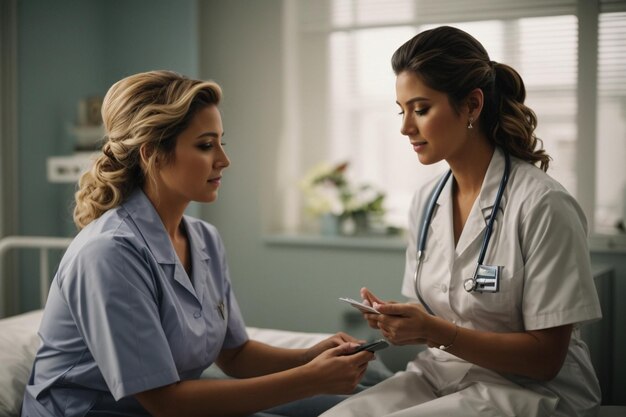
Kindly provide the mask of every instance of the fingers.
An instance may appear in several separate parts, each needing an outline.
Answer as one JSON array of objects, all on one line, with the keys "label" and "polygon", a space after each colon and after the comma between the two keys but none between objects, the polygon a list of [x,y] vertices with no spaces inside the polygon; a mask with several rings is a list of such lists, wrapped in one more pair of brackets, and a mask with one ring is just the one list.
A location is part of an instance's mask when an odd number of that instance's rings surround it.
[{"label": "fingers", "polygon": [[370,361],[375,359],[375,354],[371,352],[367,351],[362,351],[355,354],[351,355],[350,355],[349,359],[352,363],[358,367],[363,367],[361,366],[367,367],[367,365]]},{"label": "fingers", "polygon": [[381,314],[385,315],[396,316],[408,317],[410,314],[411,307],[404,303],[395,303],[379,304],[376,303],[373,305]]},{"label": "fingers", "polygon": [[342,356],[351,354],[360,344],[358,343],[347,342],[340,345],[330,349],[323,353],[324,356],[331,357]]},{"label": "fingers", "polygon": [[338,345],[347,342],[357,343],[360,344],[365,342],[364,340],[360,339],[358,339],[346,333],[343,332],[339,332],[330,338],[337,342],[336,345]]},{"label": "fingers", "polygon": [[370,290],[365,287],[362,287],[360,291],[361,298],[369,303],[369,305],[373,305],[375,303],[383,304],[385,302],[373,294]]}]

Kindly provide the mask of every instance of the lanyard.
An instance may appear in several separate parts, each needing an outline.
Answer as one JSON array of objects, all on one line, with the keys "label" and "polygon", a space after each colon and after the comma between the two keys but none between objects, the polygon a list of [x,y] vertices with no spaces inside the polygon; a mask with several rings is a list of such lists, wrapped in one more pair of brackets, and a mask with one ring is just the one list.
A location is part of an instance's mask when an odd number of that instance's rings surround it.
[{"label": "lanyard", "polygon": [[[431,309],[423,299],[419,290],[419,281],[423,259],[425,254],[428,232],[437,201],[452,172],[453,171],[449,170],[439,181],[429,197],[429,199],[424,211],[420,227],[418,244],[416,257],[417,263],[414,276],[414,282],[415,292],[419,300],[425,308],[430,314],[435,315]],[[480,253],[477,262],[477,266],[473,277],[465,281],[464,285],[466,290],[470,292],[476,289],[477,283],[477,276],[483,263],[493,230],[493,226],[499,209],[502,196],[508,182],[510,171],[510,158],[508,153],[504,152],[505,160],[505,168],[499,186],[494,203],[484,235]],[[497,291],[497,281],[495,288]]]}]

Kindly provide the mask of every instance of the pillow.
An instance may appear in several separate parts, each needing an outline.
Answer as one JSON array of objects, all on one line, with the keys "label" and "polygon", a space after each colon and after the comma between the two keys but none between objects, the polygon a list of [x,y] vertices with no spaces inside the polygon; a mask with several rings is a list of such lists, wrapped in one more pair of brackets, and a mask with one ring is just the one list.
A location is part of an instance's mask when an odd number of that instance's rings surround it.
[{"label": "pillow", "polygon": [[37,333],[42,315],[42,309],[0,320],[0,369],[0,417],[14,417],[19,415],[19,411],[22,403],[25,386],[29,377],[36,352],[40,342]]}]

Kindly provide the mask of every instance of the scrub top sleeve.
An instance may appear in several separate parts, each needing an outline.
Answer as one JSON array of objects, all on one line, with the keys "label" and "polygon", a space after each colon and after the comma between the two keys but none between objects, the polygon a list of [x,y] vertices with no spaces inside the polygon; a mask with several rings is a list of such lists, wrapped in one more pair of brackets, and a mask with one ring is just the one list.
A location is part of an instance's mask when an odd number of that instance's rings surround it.
[{"label": "scrub top sleeve", "polygon": [[590,259],[586,234],[586,222],[583,212],[574,199],[564,191],[550,190],[538,200],[522,220],[521,227],[521,245],[525,260],[524,267],[523,313],[525,328],[530,331],[597,319],[601,317],[601,311],[591,272]]},{"label": "scrub top sleeve", "polygon": [[136,248],[121,239],[101,239],[87,244],[76,256],[60,285],[61,290],[76,324],[108,387],[116,400],[140,392],[177,382],[179,378],[169,345],[159,319],[158,298],[156,285],[152,275],[157,264],[151,265]]}]

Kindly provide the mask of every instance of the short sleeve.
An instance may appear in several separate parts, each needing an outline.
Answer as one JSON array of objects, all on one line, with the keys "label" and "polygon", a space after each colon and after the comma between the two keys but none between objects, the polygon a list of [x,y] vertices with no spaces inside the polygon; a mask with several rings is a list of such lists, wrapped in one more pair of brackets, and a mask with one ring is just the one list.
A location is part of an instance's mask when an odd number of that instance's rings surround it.
[{"label": "short sleeve", "polygon": [[600,307],[592,276],[586,232],[586,222],[583,212],[574,199],[563,190],[550,190],[540,197],[522,220],[520,227],[522,251],[525,257],[524,261],[525,277],[523,295],[523,314],[525,327],[528,331],[594,320],[601,317]]},{"label": "short sleeve", "polygon": [[179,378],[171,352],[159,318],[158,293],[153,274],[158,266],[123,238],[97,239],[89,243],[79,252],[59,283],[60,289],[77,326],[109,389],[116,400],[143,391],[177,382]]}]

